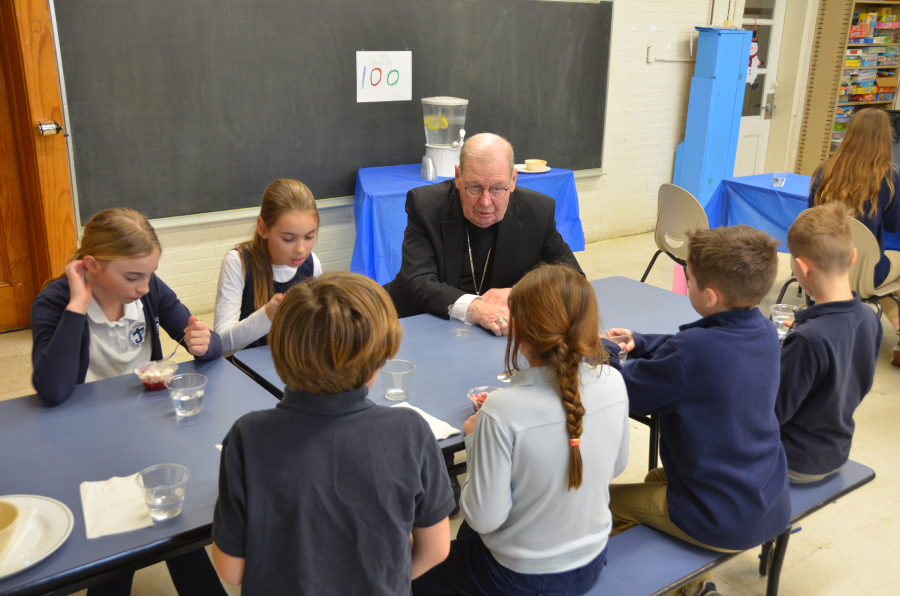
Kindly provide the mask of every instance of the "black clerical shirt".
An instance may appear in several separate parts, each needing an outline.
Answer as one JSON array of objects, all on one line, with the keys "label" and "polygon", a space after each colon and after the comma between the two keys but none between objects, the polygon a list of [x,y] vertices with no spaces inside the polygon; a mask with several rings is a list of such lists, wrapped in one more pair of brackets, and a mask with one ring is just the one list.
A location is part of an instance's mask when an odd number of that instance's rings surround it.
[{"label": "black clerical shirt", "polygon": [[[490,287],[489,283],[496,254],[495,242],[499,223],[491,225],[487,228],[481,228],[466,220],[466,226],[471,244],[472,260],[474,264],[475,278],[473,283],[472,264],[470,263],[468,249],[465,254],[460,280],[460,289],[469,294],[484,294]],[[476,284],[480,290],[476,293]],[[490,260],[487,259],[490,250]],[[487,260],[487,270],[484,269]],[[482,287],[482,275],[484,280]]]}]

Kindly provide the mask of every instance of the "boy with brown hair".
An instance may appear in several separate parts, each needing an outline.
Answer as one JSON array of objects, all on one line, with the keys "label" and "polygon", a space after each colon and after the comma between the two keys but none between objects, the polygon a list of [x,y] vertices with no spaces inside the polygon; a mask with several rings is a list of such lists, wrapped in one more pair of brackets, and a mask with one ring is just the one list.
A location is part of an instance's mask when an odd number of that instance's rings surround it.
[{"label": "boy with brown hair", "polygon": [[409,595],[412,580],[448,556],[450,539],[449,518],[454,503],[443,458],[430,427],[418,413],[404,408],[378,407],[366,397],[384,363],[397,353],[402,333],[390,296],[373,280],[347,272],[330,272],[290,288],[277,309],[269,339],[275,370],[286,383],[284,398],[274,409],[247,414],[237,421],[223,441],[218,500],[215,509],[212,535],[215,566],[226,582],[243,585],[243,596],[289,594],[348,594]]},{"label": "boy with brown hair", "polygon": [[660,454],[663,466],[649,472],[644,483],[610,485],[610,509],[619,532],[640,522],[704,548],[731,553],[756,546],[780,534],[789,523],[790,511],[786,465],[774,409],[778,386],[779,342],[774,325],[755,307],[771,288],[777,271],[776,239],[744,225],[699,231],[689,234],[688,295],[693,308],[704,318],[681,327],[676,335],[646,335],[635,333],[623,375],[628,390],[631,413],[643,415],[658,414],[661,433]]},{"label": "boy with brown hair", "polygon": [[872,386],[876,364],[883,333],[881,324],[874,312],[860,301],[858,294],[851,291],[848,273],[856,258],[849,212],[842,203],[832,202],[803,211],[789,229],[787,241],[793,272],[800,285],[815,301],[815,305],[797,312],[792,327],[784,339],[781,355],[781,380],[775,410],[787,459],[789,481],[793,484],[815,482],[838,470],[848,460],[854,429],[853,413]]}]

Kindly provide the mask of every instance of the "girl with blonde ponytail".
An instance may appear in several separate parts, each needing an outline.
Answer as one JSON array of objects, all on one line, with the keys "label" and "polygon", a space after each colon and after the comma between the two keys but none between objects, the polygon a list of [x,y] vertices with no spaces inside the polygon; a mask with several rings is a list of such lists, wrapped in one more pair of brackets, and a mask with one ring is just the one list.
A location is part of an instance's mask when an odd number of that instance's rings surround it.
[{"label": "girl with blonde ponytail", "polygon": [[[506,351],[506,368],[514,371],[509,388],[489,394],[481,410],[465,423],[468,472],[459,503],[466,518],[446,560],[412,583],[414,595],[467,594],[508,595],[531,594],[538,590],[574,596],[586,593],[595,583],[606,561],[606,543],[613,524],[608,507],[608,483],[626,468],[629,441],[628,400],[623,377],[611,365],[598,336],[599,318],[594,290],[581,274],[564,265],[544,265],[526,274],[509,295],[510,329]],[[528,368],[521,367],[520,356],[528,362]]]},{"label": "girl with blonde ponytail", "polygon": [[[85,224],[81,244],[60,277],[49,281],[31,306],[33,383],[38,395],[45,404],[55,406],[68,399],[78,384],[121,375],[132,375],[136,386],[141,387],[132,370],[141,363],[162,358],[160,329],[182,344],[197,360],[214,360],[222,356],[222,340],[204,323],[193,317],[171,289],[155,275],[162,249],[153,228],[143,214],[131,209],[116,208],[98,212]],[[227,596],[204,550],[200,549],[176,556],[166,561],[173,582],[180,596]],[[129,596],[134,574],[127,573],[88,588],[88,596]]]},{"label": "girl with blonde ponytail", "polygon": [[288,179],[277,179],[270,184],[263,194],[260,211],[253,239],[239,244],[224,256],[219,278],[215,310],[215,327],[223,340],[226,353],[266,344],[275,311],[285,292],[293,286],[310,277],[319,277],[322,273],[322,266],[312,249],[316,243],[319,221],[317,207],[312,192],[300,181]]}]

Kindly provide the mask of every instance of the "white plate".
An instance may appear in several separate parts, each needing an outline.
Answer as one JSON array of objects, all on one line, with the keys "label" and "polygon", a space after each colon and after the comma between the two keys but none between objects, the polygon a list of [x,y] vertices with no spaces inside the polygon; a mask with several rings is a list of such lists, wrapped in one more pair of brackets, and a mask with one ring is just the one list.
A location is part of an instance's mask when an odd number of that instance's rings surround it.
[{"label": "white plate", "polygon": [[0,553],[0,579],[13,575],[41,561],[57,550],[68,538],[74,526],[74,518],[72,512],[65,504],[47,497],[32,495],[9,495],[0,496],[0,500],[4,500],[17,505],[20,511],[15,533],[8,544]]},{"label": "white plate", "polygon": [[525,164],[516,164],[515,167],[519,172],[531,174],[538,173],[546,172],[551,170],[551,167],[547,166],[540,170],[528,170]]}]

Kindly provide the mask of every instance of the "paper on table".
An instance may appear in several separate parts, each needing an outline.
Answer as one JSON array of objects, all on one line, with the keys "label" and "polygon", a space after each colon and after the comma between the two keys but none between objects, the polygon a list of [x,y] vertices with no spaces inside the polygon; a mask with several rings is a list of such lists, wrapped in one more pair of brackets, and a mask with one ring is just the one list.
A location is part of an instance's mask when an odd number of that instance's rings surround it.
[{"label": "paper on table", "polygon": [[87,538],[91,539],[153,526],[152,520],[140,489],[136,483],[136,474],[126,477],[114,477],[105,481],[81,483],[80,488]]},{"label": "paper on table", "polygon": [[416,407],[405,403],[400,403],[391,407],[402,407],[411,409],[419,413],[428,423],[437,440],[442,440],[454,435],[462,432],[447,423],[436,418]]}]

